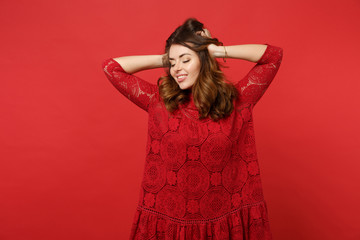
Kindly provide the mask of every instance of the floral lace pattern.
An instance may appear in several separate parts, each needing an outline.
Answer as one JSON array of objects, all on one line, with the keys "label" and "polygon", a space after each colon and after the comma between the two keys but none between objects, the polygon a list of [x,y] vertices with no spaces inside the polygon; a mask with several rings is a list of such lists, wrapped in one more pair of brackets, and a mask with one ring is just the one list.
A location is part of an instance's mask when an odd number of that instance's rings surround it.
[{"label": "floral lace pattern", "polygon": [[181,105],[179,109],[172,114],[167,111],[159,95],[157,86],[131,74],[126,73],[120,65],[112,58],[103,61],[103,67],[105,74],[112,84],[124,95],[149,114],[148,129],[148,135],[144,173],[138,205],[135,214],[129,240],[141,239],[146,240],[164,239],[169,240],[207,240],[211,239],[218,240],[235,239],[268,240],[272,239],[268,217],[267,209],[263,194],[258,161],[256,151],[252,112],[253,108],[269,86],[276,74],[281,64],[283,52],[282,48],[267,44],[265,52],[261,58],[245,77],[235,84],[240,96],[234,102],[235,110],[229,117],[216,122],[210,119],[198,120],[198,112],[192,99],[186,104]]}]

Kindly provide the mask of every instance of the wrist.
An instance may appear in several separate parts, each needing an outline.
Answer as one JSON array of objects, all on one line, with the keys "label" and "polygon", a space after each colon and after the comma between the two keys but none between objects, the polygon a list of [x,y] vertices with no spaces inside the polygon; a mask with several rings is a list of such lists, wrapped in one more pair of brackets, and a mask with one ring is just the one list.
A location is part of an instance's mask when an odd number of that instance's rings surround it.
[{"label": "wrist", "polygon": [[157,56],[159,56],[159,60],[158,64],[159,62],[159,67],[162,67],[163,68],[168,66],[168,62],[166,60],[166,55],[168,54],[162,54]]},{"label": "wrist", "polygon": [[216,46],[216,48],[214,52],[214,56],[218,58],[223,58],[228,57],[227,54],[226,47],[224,46]]}]

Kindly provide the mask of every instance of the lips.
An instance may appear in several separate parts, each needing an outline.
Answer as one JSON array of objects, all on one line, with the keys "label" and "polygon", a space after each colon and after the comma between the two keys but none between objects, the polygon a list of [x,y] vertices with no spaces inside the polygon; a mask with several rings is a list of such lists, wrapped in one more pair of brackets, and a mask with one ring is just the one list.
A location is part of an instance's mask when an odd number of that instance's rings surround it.
[{"label": "lips", "polygon": [[187,77],[187,75],[185,74],[181,74],[176,76],[177,77],[177,81],[180,82],[184,81]]}]

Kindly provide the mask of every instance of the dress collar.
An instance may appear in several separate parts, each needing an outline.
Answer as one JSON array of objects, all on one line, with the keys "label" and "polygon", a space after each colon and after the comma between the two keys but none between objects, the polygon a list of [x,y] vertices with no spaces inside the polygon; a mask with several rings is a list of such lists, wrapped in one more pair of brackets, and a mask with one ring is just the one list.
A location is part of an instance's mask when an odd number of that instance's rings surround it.
[{"label": "dress collar", "polygon": [[198,111],[198,109],[195,104],[194,101],[194,99],[192,93],[190,93],[189,97],[189,101],[181,105],[181,107],[185,109],[194,110]]}]

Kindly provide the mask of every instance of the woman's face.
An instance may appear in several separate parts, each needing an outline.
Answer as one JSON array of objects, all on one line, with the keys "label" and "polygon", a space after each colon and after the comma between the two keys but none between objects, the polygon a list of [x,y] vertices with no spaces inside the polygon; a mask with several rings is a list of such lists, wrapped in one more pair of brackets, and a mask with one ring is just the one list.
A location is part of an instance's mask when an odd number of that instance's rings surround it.
[{"label": "woman's face", "polygon": [[176,44],[172,44],[169,50],[170,71],[171,76],[175,79],[181,89],[187,89],[191,88],[197,79],[199,75],[201,65],[200,60],[197,54],[192,50],[182,45]]}]

